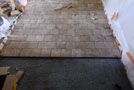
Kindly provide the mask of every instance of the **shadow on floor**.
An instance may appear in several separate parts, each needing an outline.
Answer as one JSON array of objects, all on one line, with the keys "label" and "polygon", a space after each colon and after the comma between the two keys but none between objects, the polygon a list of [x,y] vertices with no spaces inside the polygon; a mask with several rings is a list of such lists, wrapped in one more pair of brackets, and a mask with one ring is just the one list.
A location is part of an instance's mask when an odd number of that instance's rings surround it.
[{"label": "shadow on floor", "polygon": [[[127,77],[123,66],[120,60],[121,59],[57,59],[37,58],[0,58],[0,66],[11,66],[10,72],[16,73],[15,72],[16,65],[19,69],[21,69],[25,71],[25,72],[24,76],[20,82],[19,81],[18,89],[16,90],[132,90],[130,83]],[[117,88],[119,87],[123,88],[121,89]],[[114,85],[118,85],[119,86],[116,86]]]}]

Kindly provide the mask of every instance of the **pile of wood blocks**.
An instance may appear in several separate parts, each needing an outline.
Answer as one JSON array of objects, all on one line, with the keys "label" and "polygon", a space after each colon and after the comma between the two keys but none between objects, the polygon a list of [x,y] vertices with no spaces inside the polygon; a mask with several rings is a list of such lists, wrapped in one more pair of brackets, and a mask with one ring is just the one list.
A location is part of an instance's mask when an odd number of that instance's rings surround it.
[{"label": "pile of wood blocks", "polygon": [[12,7],[11,2],[7,2],[3,4],[1,2],[0,5],[0,16],[3,16],[14,17],[18,16],[21,12],[17,10],[13,10]]},{"label": "pile of wood blocks", "polygon": [[16,69],[17,73],[15,74],[10,74],[12,73],[8,72],[8,69],[10,69],[10,67],[0,67],[0,90],[16,90],[17,86],[17,84],[23,75],[24,73],[24,71]]}]

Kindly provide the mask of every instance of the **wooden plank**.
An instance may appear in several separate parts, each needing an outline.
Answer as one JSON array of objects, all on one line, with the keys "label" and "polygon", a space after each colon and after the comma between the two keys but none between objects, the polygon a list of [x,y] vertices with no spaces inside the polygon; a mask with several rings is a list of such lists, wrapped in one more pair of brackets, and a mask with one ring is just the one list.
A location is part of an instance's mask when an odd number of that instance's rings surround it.
[{"label": "wooden plank", "polygon": [[16,90],[17,86],[17,82],[20,80],[24,73],[24,71],[19,71],[14,75],[9,75],[7,76],[4,84],[2,90]]},{"label": "wooden plank", "polygon": [[16,82],[18,82],[20,80],[24,73],[24,71],[18,71],[16,75]]},{"label": "wooden plank", "polygon": [[5,82],[3,86],[2,90],[13,90],[16,78],[16,75],[8,75],[6,78]]},{"label": "wooden plank", "polygon": [[5,75],[9,74],[8,69],[11,67],[0,67],[0,77],[1,75]]},{"label": "wooden plank", "polygon": [[0,14],[0,16],[8,16],[5,14]]},{"label": "wooden plank", "polygon": [[5,3],[0,5],[1,8],[5,8],[9,7],[9,3],[7,2]]}]

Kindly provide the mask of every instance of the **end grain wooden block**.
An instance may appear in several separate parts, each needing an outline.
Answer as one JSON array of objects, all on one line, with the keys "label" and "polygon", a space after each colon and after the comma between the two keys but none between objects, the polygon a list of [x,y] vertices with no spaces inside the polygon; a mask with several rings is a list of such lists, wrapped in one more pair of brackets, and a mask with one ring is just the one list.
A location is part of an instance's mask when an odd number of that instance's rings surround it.
[{"label": "end grain wooden block", "polygon": [[8,69],[11,67],[0,67],[0,75],[5,75],[9,74]]}]

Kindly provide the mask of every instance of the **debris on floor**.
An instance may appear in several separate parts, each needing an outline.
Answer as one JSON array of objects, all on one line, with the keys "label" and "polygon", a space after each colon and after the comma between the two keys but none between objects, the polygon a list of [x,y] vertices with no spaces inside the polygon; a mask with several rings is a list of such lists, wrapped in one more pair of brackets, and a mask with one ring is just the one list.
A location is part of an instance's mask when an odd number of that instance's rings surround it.
[{"label": "debris on floor", "polygon": [[11,16],[14,17],[18,16],[20,13],[18,10],[15,10],[11,12]]},{"label": "debris on floor", "polygon": [[[18,70],[16,74],[12,74],[9,72],[7,71],[11,68],[9,67],[0,67],[0,81],[1,79],[0,84],[1,84],[0,87],[1,85],[0,90],[16,90],[17,86],[17,84],[22,77],[24,73],[24,71],[20,70]],[[3,78],[4,78],[4,79],[3,80]]]},{"label": "debris on floor", "polygon": [[24,11],[26,6],[27,6],[29,0],[10,0],[14,2],[12,3],[15,4],[16,9],[22,11]]},{"label": "debris on floor", "polygon": [[91,20],[93,24],[95,20],[98,20],[98,17],[94,14],[96,13],[92,13],[91,16]]},{"label": "debris on floor", "polygon": [[3,39],[1,38],[6,37],[6,35],[9,30],[11,25],[7,19],[2,16],[0,16],[0,38]]},{"label": "debris on floor", "polygon": [[[0,4],[0,16],[4,16],[13,17],[15,16],[16,18],[16,13],[13,12],[17,12],[18,16],[21,12],[17,11],[19,10],[14,10],[10,2],[7,2],[3,4]],[[15,15],[14,16],[14,14],[15,14]]]},{"label": "debris on floor", "polygon": [[53,10],[56,11],[61,10],[67,8],[65,9],[75,8],[76,6],[72,3],[65,4],[61,3],[60,3],[56,9]]},{"label": "debris on floor", "polygon": [[17,19],[21,16],[22,12],[22,10],[23,12],[26,6],[27,6],[28,0],[10,0],[8,1],[4,0],[4,2],[0,1],[0,51],[3,49],[4,45],[6,42],[8,38],[8,37],[13,29],[15,24],[16,24]]}]

